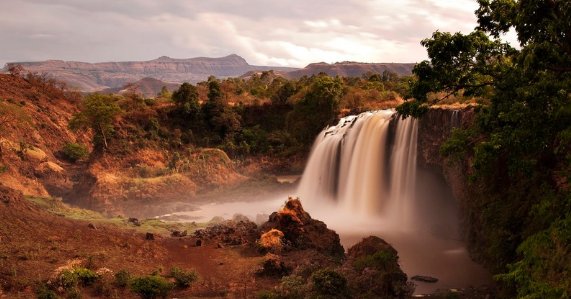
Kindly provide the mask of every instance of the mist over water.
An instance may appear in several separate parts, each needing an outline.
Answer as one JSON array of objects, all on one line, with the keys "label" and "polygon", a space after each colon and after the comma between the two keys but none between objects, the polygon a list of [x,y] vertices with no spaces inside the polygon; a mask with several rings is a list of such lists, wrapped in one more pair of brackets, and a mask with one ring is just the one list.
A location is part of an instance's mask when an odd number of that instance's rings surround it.
[{"label": "mist over water", "polygon": [[[365,237],[375,235],[385,239],[398,251],[400,264],[409,277],[416,275],[426,275],[438,278],[438,284],[417,283],[416,294],[432,292],[437,289],[460,288],[489,284],[491,280],[489,273],[471,260],[460,237],[457,204],[442,176],[417,166],[418,123],[414,118],[401,119],[394,110],[381,110],[343,118],[336,126],[326,128],[317,136],[304,172],[296,190],[291,183],[277,190],[270,186],[258,186],[239,192],[206,198],[192,210],[164,215],[182,217],[178,220],[206,222],[216,216],[231,220],[237,213],[259,223],[267,220],[269,215],[280,208],[289,196],[298,196],[305,208],[313,218],[323,221],[340,235],[342,245],[347,249]],[[457,115],[453,113],[451,121],[457,123]],[[283,177],[282,181],[291,181],[291,177]]]},{"label": "mist over water", "polygon": [[324,129],[316,139],[310,157],[298,188],[297,193],[308,212],[316,219],[320,219],[340,234],[343,245],[347,248],[369,235],[377,235],[389,242],[398,250],[403,270],[409,275],[429,275],[440,279],[437,284],[418,283],[417,293],[429,292],[439,288],[456,288],[489,283],[489,276],[483,268],[471,261],[460,237],[456,203],[442,178],[426,170],[418,169],[416,161],[417,154],[418,122],[412,118],[403,119],[393,110],[383,110],[342,118],[338,125]]}]

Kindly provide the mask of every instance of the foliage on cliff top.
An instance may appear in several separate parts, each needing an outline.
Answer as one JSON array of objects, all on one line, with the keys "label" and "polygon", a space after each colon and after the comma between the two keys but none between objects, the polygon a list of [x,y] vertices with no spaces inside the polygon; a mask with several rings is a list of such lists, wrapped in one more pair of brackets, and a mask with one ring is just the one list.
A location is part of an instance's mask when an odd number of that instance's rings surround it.
[{"label": "foliage on cliff top", "polygon": [[[476,125],[468,131],[457,132],[443,148],[443,152],[464,151],[473,156],[473,187],[478,190],[469,203],[470,212],[468,238],[476,254],[498,273],[505,273],[497,277],[508,290],[508,297],[514,294],[522,298],[568,298],[571,294],[571,253],[569,224],[571,204],[570,187],[571,133],[571,5],[570,1],[552,0],[546,1],[478,0],[480,6],[476,12],[479,25],[471,34],[435,32],[431,38],[422,41],[428,52],[429,60],[417,65],[413,71],[417,79],[412,86],[411,93],[416,99],[399,108],[400,112],[415,115],[422,114],[416,108],[428,103],[427,94],[445,91],[445,96],[461,93],[490,99],[490,104],[480,109]],[[518,34],[519,50],[501,41],[498,37],[512,29]]]}]

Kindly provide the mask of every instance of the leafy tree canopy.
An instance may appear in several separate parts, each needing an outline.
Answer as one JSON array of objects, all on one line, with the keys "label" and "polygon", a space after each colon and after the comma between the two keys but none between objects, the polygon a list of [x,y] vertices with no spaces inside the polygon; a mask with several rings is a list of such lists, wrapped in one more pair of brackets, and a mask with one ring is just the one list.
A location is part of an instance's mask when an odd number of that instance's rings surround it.
[{"label": "leafy tree canopy", "polygon": [[83,100],[81,111],[75,115],[74,115],[69,124],[70,128],[74,130],[84,130],[91,129],[94,135],[93,140],[95,148],[107,148],[109,139],[114,131],[113,123],[115,118],[121,111],[121,110],[117,103],[117,97],[112,95],[96,94],[90,94]]},{"label": "leafy tree canopy", "polygon": [[197,115],[200,111],[200,107],[198,99],[198,92],[195,86],[189,83],[185,82],[172,94],[172,99],[177,105],[179,110],[188,115]]},{"label": "leafy tree canopy", "polygon": [[[421,62],[413,69],[416,79],[411,88],[411,95],[415,98],[398,107],[398,111],[406,115],[418,116],[426,111],[425,106],[430,104],[427,94],[443,91],[444,98],[460,92],[465,95],[490,99],[490,105],[480,108],[475,128],[454,134],[449,144],[463,145],[465,151],[474,156],[472,167],[475,171],[475,183],[485,190],[478,199],[470,203],[478,216],[472,215],[470,222],[480,230],[478,244],[474,245],[486,262],[503,275],[497,277],[507,286],[511,286],[518,297],[535,298],[567,298],[571,293],[571,232],[568,227],[571,220],[571,197],[569,193],[571,148],[571,0],[478,0],[479,7],[475,12],[478,18],[478,27],[470,34],[436,32],[421,44],[427,48],[429,60]],[[519,50],[501,41],[502,35],[511,30],[516,31],[519,42]],[[457,145],[447,148],[459,150]]]}]

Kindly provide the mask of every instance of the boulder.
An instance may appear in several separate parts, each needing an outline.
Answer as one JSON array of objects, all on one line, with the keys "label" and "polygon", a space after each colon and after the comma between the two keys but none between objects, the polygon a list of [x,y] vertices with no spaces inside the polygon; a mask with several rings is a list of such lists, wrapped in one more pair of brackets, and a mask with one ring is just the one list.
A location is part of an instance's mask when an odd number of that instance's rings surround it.
[{"label": "boulder", "polygon": [[347,259],[342,267],[342,272],[349,281],[349,285],[353,292],[366,295],[375,298],[407,298],[414,290],[413,286],[407,282],[407,277],[398,264],[398,255],[396,250],[389,244],[382,239],[375,236],[369,236],[348,250]]},{"label": "boulder", "polygon": [[140,226],[141,225],[139,220],[137,219],[139,218],[128,218],[128,223],[131,223],[136,226]]},{"label": "boulder", "polygon": [[210,226],[206,228],[195,231],[193,237],[200,240],[204,240],[213,241],[211,244],[217,243],[226,246],[233,246],[250,244],[254,244],[255,240],[258,238],[259,234],[258,228],[256,224],[248,220],[244,221],[238,221],[228,220]]},{"label": "boulder", "polygon": [[268,222],[262,224],[261,228],[262,232],[266,233],[274,229],[278,230],[284,234],[283,240],[289,245],[284,247],[285,250],[291,250],[314,249],[322,253],[333,257],[340,258],[344,258],[344,250],[340,243],[339,237],[337,233],[327,228],[326,224],[320,221],[312,219],[310,215],[303,208],[299,199],[290,197],[281,210],[270,215]]},{"label": "boulder", "polygon": [[171,236],[174,237],[186,237],[188,233],[187,230],[183,231],[175,230],[171,232]]},{"label": "boulder", "polygon": [[382,239],[378,237],[374,236],[369,236],[353,246],[348,250],[347,257],[351,259],[356,259],[356,258],[374,254],[379,251],[384,251],[389,253],[397,257],[397,251],[388,243]]},{"label": "boulder", "polygon": [[281,277],[287,275],[291,273],[291,268],[286,265],[280,256],[272,254],[267,254],[259,269],[256,271],[256,275],[260,276],[271,277]]},{"label": "boulder", "polygon": [[412,277],[411,276],[411,280],[423,282],[430,283],[434,283],[438,282],[438,279],[430,276],[420,275],[416,275]]}]

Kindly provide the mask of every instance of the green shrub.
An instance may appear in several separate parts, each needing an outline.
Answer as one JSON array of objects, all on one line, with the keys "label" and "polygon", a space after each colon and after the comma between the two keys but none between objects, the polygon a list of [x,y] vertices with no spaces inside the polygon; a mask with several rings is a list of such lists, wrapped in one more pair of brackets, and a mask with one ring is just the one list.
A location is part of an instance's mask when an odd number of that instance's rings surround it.
[{"label": "green shrub", "polygon": [[186,288],[190,287],[191,284],[198,279],[198,275],[195,270],[185,271],[179,268],[175,267],[171,269],[170,277],[174,278],[175,280],[175,286],[179,288]]},{"label": "green shrub", "polygon": [[150,276],[138,277],[133,279],[130,286],[132,291],[138,294],[141,298],[146,299],[162,298],[166,298],[173,287],[171,283],[164,278],[160,276],[156,275],[148,275]]},{"label": "green shrub", "polygon": [[36,293],[37,299],[57,299],[59,298],[55,292],[47,287],[45,284],[42,284],[36,291]]},{"label": "green shrub", "polygon": [[63,151],[63,156],[70,161],[75,162],[79,160],[83,159],[87,157],[89,153],[87,148],[85,145],[76,143],[68,143],[64,146]]},{"label": "green shrub", "polygon": [[131,277],[130,273],[126,270],[119,270],[115,275],[115,284],[117,287],[124,288],[128,285],[131,278]]},{"label": "green shrub", "polygon": [[343,298],[348,297],[347,279],[340,274],[332,270],[323,269],[321,270],[315,271],[311,277],[313,284],[313,290],[317,295],[321,296],[321,295],[329,297]]},{"label": "green shrub", "polygon": [[96,282],[99,278],[99,275],[92,270],[86,268],[80,267],[73,269],[74,272],[77,276],[78,280],[82,285],[87,286],[91,285]]},{"label": "green shrub", "polygon": [[59,276],[58,277],[58,285],[64,289],[67,290],[73,288],[78,285],[79,279],[78,281],[78,276],[72,271],[74,270],[66,270],[62,272],[61,272]]},{"label": "green shrub", "polygon": [[306,281],[300,276],[296,275],[291,275],[282,277],[279,289],[280,289],[280,293],[283,297],[292,299],[297,298],[303,298],[306,293],[307,289],[305,285]]},{"label": "green shrub", "polygon": [[366,268],[373,268],[378,269],[387,270],[393,265],[397,263],[397,258],[391,251],[380,250],[371,255],[363,256],[356,259],[353,265],[356,270],[361,271]]},{"label": "green shrub", "polygon": [[66,294],[66,299],[81,299],[81,291],[76,287],[72,287],[74,288],[69,289]]},{"label": "green shrub", "polygon": [[99,275],[93,271],[89,269],[81,267],[77,267],[70,270],[66,270],[60,273],[57,281],[59,286],[66,290],[72,290],[80,284],[84,286],[88,286],[91,285],[99,279]]}]

